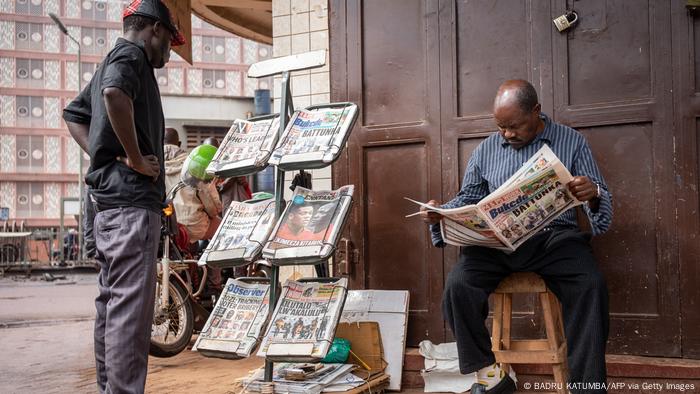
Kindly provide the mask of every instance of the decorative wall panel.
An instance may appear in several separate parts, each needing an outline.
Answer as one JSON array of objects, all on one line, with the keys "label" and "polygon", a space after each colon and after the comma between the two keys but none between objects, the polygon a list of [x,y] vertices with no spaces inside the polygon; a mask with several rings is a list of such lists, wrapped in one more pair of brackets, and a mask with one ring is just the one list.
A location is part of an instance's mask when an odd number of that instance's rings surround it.
[{"label": "decorative wall panel", "polygon": [[53,13],[57,15],[60,15],[59,6],[59,0],[44,0],[44,15],[48,15],[49,13]]},{"label": "decorative wall panel", "polygon": [[59,61],[44,61],[44,81],[46,89],[61,89],[60,82],[60,71],[61,69]]},{"label": "decorative wall panel", "polygon": [[0,87],[13,87],[15,82],[14,78],[15,68],[15,58],[1,57],[0,60]]},{"label": "decorative wall panel", "polygon": [[226,94],[229,96],[242,96],[241,87],[241,72],[235,71],[226,71]]},{"label": "decorative wall panel", "polygon": [[202,60],[202,37],[200,36],[194,36],[193,34],[192,39],[192,51],[193,61],[196,62],[201,62]]},{"label": "decorative wall panel", "polygon": [[65,62],[65,85],[66,83],[65,89],[72,91],[78,91],[78,66],[77,62]]},{"label": "decorative wall panel", "polygon": [[46,97],[44,100],[44,111],[45,127],[50,128],[61,128],[61,113],[62,109],[60,103],[60,99],[56,97]]},{"label": "decorative wall panel", "polygon": [[66,151],[65,159],[66,167],[65,171],[72,174],[77,174],[79,169],[80,149],[76,142],[71,138],[66,138]]},{"label": "decorative wall panel", "polygon": [[0,172],[11,173],[16,171],[16,135],[0,134]]},{"label": "decorative wall panel", "polygon": [[48,24],[44,26],[44,51],[50,53],[58,53],[60,50],[60,33],[57,26]]},{"label": "decorative wall panel", "polygon": [[258,44],[252,41],[248,40],[244,40],[244,64],[251,64],[256,62],[258,58],[257,52],[258,50]]},{"label": "decorative wall panel", "polygon": [[202,94],[202,69],[187,69],[188,81],[188,94],[198,94],[196,95]]},{"label": "decorative wall panel", "polygon": [[14,13],[14,4],[15,0],[0,0],[0,12],[5,13]]},{"label": "decorative wall panel", "polygon": [[65,3],[65,16],[69,18],[80,18],[81,14],[80,5],[80,0],[66,0]]},{"label": "decorative wall panel", "polygon": [[238,38],[226,38],[225,41],[226,50],[225,48],[226,63],[231,64],[239,64],[241,59],[241,40]]},{"label": "decorative wall panel", "polygon": [[184,70],[181,68],[169,68],[168,71],[168,83],[170,87],[170,93],[177,94],[184,94]]},{"label": "decorative wall panel", "polygon": [[0,21],[0,49],[14,49],[15,24],[14,22],[8,21]]},{"label": "decorative wall panel", "polygon": [[45,218],[60,218],[60,207],[61,189],[61,185],[58,183],[49,182],[51,183],[45,183],[44,187],[45,203]]},{"label": "decorative wall panel", "polygon": [[61,158],[61,137],[55,136],[46,136],[45,139],[46,165],[46,171],[50,173],[57,173],[61,172],[62,167]]},{"label": "decorative wall panel", "polygon": [[0,182],[0,206],[7,207],[10,209],[10,217],[16,216],[16,203],[15,205],[16,197],[16,184],[12,182]]},{"label": "decorative wall panel", "polygon": [[15,99],[15,96],[0,96],[0,114],[2,115],[0,118],[0,126],[8,127],[12,127],[16,125]]},{"label": "decorative wall panel", "polygon": [[[77,45],[73,41],[69,39],[64,39],[64,50],[68,53],[77,54]],[[81,28],[76,26],[68,26],[67,28],[70,35],[74,37],[79,40],[81,39]]]}]

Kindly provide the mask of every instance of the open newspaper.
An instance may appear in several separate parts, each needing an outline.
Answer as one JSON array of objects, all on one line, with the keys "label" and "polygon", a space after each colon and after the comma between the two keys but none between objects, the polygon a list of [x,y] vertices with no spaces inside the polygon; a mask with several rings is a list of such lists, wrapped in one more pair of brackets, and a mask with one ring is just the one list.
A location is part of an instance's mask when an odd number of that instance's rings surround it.
[{"label": "open newspaper", "polygon": [[357,105],[350,103],[333,103],[335,104],[317,105],[295,111],[268,162],[286,171],[292,170],[321,168],[327,166],[337,159],[348,138],[358,114]]},{"label": "open newspaper", "polygon": [[253,284],[234,279],[228,279],[225,287],[196,342],[193,349],[207,356],[226,358],[237,358],[248,357],[258,342],[264,325],[267,320],[269,307],[269,284]]},{"label": "open newspaper", "polygon": [[324,261],[331,256],[350,210],[354,185],[348,185],[332,191],[314,191],[300,187],[296,187],[293,195],[263,250],[263,257],[278,265],[319,262]]},{"label": "open newspaper", "polygon": [[325,357],[332,343],[337,325],[347,293],[347,278],[342,278],[336,281],[328,283],[318,282],[299,282],[291,280],[286,281],[257,355],[273,361],[297,361],[301,362],[318,361]]},{"label": "open newspaper", "polygon": [[508,251],[513,251],[550,222],[569,209],[582,203],[571,194],[566,185],[574,178],[546,144],[536,153],[510,178],[500,187],[476,204],[450,209],[443,209],[408,199],[444,216],[441,222],[441,234],[446,243],[459,246],[483,246]]},{"label": "open newspaper", "polygon": [[264,169],[267,165],[268,161],[278,139],[279,115],[268,115],[247,120],[236,119],[207,168],[206,172],[222,177],[229,177],[247,175]]},{"label": "open newspaper", "polygon": [[223,219],[211,241],[199,259],[199,265],[206,265],[221,267],[230,267],[249,263],[258,257],[275,224],[275,200],[269,199],[254,203],[232,202],[225,214]]}]

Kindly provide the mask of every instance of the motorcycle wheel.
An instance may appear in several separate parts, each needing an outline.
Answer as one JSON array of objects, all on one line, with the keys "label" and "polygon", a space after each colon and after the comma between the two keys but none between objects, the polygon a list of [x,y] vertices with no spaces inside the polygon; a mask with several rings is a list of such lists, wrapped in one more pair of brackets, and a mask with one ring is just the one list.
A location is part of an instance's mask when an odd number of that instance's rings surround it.
[{"label": "motorcycle wheel", "polygon": [[178,354],[187,347],[193,334],[194,322],[193,308],[191,304],[191,299],[187,296],[188,292],[173,278],[169,284],[169,308],[162,312],[160,292],[161,287],[160,280],[156,286],[156,297],[154,305],[154,315],[153,319],[150,343],[149,354],[156,357],[166,358],[174,356]]}]

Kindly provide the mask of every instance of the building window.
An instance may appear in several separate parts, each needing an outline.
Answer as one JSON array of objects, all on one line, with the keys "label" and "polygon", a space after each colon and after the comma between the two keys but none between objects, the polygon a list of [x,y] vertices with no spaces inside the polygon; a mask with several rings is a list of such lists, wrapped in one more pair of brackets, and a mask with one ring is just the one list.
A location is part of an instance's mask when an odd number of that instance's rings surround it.
[{"label": "building window", "polygon": [[22,50],[43,51],[43,39],[44,33],[42,24],[17,22],[16,25],[15,35],[16,39],[15,49]]},{"label": "building window", "polygon": [[216,138],[220,144],[230,128],[224,127],[196,126],[185,125],[184,127],[186,134],[186,149],[190,150],[202,144],[204,140],[210,137]]},{"label": "building window", "polygon": [[16,87],[42,89],[44,86],[44,61],[35,59],[26,59],[16,58]]},{"label": "building window", "polygon": [[15,0],[15,14],[40,16],[43,15],[43,0]]},{"label": "building window", "polygon": [[16,172],[23,172],[44,173],[44,136],[34,136],[18,135],[16,138],[16,147],[17,151],[16,164]]},{"label": "building window", "polygon": [[107,30],[102,28],[97,28],[83,27],[81,30],[81,49],[83,53],[95,55],[106,55],[109,49],[107,43]]},{"label": "building window", "polygon": [[205,94],[217,95],[221,95],[225,94],[226,83],[225,80],[225,71],[221,70],[211,70],[203,69],[202,72],[202,92]]},{"label": "building window", "polygon": [[16,122],[16,126],[20,127],[37,128],[44,128],[44,98],[36,96],[16,96],[16,111],[17,117]]},{"label": "building window", "polygon": [[222,37],[202,36],[202,62],[213,63],[225,63],[225,39]]}]

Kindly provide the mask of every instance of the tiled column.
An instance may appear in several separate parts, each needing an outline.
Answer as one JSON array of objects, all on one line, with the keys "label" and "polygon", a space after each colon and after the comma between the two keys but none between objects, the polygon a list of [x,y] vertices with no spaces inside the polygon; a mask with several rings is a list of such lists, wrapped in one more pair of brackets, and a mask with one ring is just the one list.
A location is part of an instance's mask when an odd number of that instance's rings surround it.
[{"label": "tiled column", "polygon": [[[329,46],[328,35],[328,0],[272,0],[273,24],[273,58],[281,57],[316,50],[325,49],[327,53]],[[330,103],[330,92],[329,67],[327,65],[320,68],[292,73],[291,89],[295,108],[301,108],[314,104]],[[311,170],[314,190],[328,190],[332,189],[331,178],[331,167],[318,170]],[[281,269],[281,280],[293,275],[310,276],[313,271],[312,267],[299,267],[292,269]],[[279,111],[281,91],[280,82],[280,77],[274,79],[273,97],[274,101],[273,110]],[[294,175],[292,172],[286,174],[285,198],[289,198],[291,194],[288,188]],[[327,55],[326,62],[330,61]]]}]

